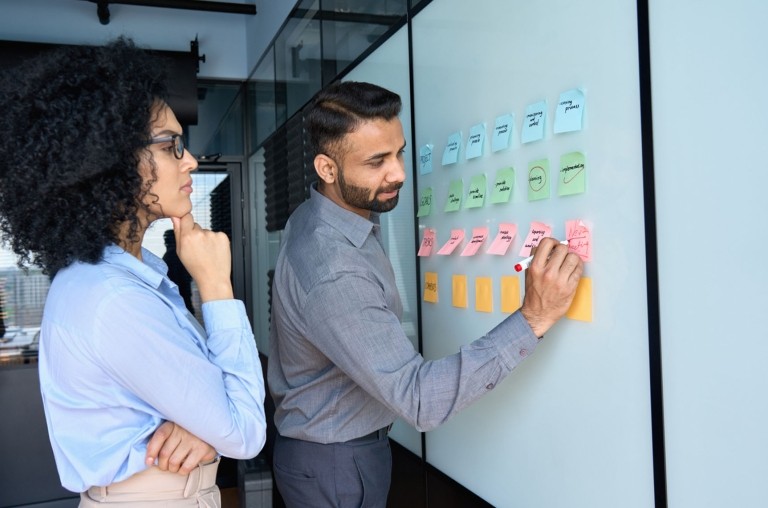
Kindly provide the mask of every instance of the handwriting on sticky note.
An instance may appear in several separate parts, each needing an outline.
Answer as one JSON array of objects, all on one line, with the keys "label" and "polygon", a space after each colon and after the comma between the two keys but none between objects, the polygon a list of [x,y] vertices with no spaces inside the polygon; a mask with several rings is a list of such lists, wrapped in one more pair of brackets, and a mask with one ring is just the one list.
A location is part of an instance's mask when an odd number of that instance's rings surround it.
[{"label": "handwriting on sticky note", "polygon": [[432,173],[433,168],[432,163],[432,157],[433,145],[427,144],[420,148],[419,157],[419,166],[420,174],[424,175]]},{"label": "handwriting on sticky note", "polygon": [[566,238],[568,241],[569,252],[575,252],[583,261],[587,262],[592,260],[592,237],[590,228],[581,220],[577,219],[575,220],[567,220],[565,225],[566,231]]},{"label": "handwriting on sticky note", "polygon": [[465,204],[465,208],[479,208],[483,206],[486,192],[486,178],[485,174],[480,174],[472,177],[470,183],[467,199]]},{"label": "handwriting on sticky note", "polygon": [[417,217],[425,217],[430,215],[432,206],[433,196],[433,191],[431,187],[425,187],[421,192]]},{"label": "handwriting on sticky note", "polygon": [[513,189],[515,177],[514,170],[511,166],[497,170],[496,179],[493,188],[490,200],[491,203],[505,203],[509,201]]},{"label": "handwriting on sticky note", "polygon": [[434,245],[436,232],[433,228],[425,228],[424,234],[417,256],[426,257],[430,256]]},{"label": "handwriting on sticky note", "polygon": [[473,228],[472,237],[469,243],[465,247],[460,256],[473,256],[478,251],[480,247],[484,242],[487,237],[488,233],[488,227],[476,227],[478,228]]},{"label": "handwriting on sticky note", "polygon": [[530,228],[525,240],[522,248],[519,253],[520,256],[526,257],[531,255],[531,250],[538,245],[542,238],[551,236],[551,226],[543,223],[535,221],[531,223]]},{"label": "handwriting on sticky note", "polygon": [[435,272],[425,272],[424,301],[432,303],[438,303],[438,274]]},{"label": "handwriting on sticky note", "polygon": [[498,255],[505,255],[511,245],[513,240],[517,233],[517,227],[515,224],[507,223],[501,223],[499,226],[499,231],[487,253],[487,254]]},{"label": "handwriting on sticky note", "polygon": [[460,210],[463,194],[463,181],[460,179],[456,179],[451,182],[448,195],[444,209],[444,212],[452,212]]},{"label": "handwriting on sticky note", "polygon": [[437,254],[440,255],[450,255],[455,249],[464,239],[465,233],[463,229],[452,229],[450,238],[440,249]]}]

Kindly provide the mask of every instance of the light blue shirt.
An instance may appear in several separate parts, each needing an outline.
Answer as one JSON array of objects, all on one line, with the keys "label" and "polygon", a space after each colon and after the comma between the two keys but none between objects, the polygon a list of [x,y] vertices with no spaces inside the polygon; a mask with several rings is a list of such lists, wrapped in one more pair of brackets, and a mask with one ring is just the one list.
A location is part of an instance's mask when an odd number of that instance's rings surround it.
[{"label": "light blue shirt", "polygon": [[259,453],[265,441],[264,386],[258,353],[243,303],[237,300],[210,301],[202,305],[205,330],[187,310],[175,284],[166,277],[166,263],[143,248],[143,262],[115,246],[106,247],[102,262],[95,265],[77,262],[59,272],[53,280],[45,305],[40,342],[39,375],[49,434],[62,485],[73,492],[81,492],[92,486],[106,486],[145,469],[146,444],[163,420],[174,422],[214,447],[220,454],[235,458],[251,458]]}]

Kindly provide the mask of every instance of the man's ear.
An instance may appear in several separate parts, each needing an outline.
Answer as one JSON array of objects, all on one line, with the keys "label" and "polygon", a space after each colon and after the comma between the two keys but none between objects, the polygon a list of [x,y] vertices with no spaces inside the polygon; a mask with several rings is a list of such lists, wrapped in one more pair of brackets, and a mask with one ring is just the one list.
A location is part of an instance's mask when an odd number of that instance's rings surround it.
[{"label": "man's ear", "polygon": [[330,185],[335,181],[338,172],[335,161],[326,155],[324,154],[318,154],[314,160],[314,166],[319,178],[326,184]]}]

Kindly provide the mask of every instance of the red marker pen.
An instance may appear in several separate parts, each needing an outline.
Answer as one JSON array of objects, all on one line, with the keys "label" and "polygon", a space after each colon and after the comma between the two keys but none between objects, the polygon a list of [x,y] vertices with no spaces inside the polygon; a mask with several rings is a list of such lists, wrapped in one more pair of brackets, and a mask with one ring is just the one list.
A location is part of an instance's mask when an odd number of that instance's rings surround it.
[{"label": "red marker pen", "polygon": [[[528,268],[534,256],[529,256],[515,265],[514,268],[516,272],[520,272]],[[564,240],[559,242],[559,243],[564,245],[568,245],[568,240]]]}]

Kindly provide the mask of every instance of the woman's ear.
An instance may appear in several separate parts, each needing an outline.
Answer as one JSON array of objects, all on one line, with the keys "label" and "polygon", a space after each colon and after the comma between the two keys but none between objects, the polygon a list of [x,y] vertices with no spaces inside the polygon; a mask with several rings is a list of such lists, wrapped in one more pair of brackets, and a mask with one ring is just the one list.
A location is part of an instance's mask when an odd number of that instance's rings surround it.
[{"label": "woman's ear", "polygon": [[326,155],[324,154],[318,154],[314,160],[314,166],[319,178],[326,184],[333,184],[337,175],[337,169],[335,161]]}]

